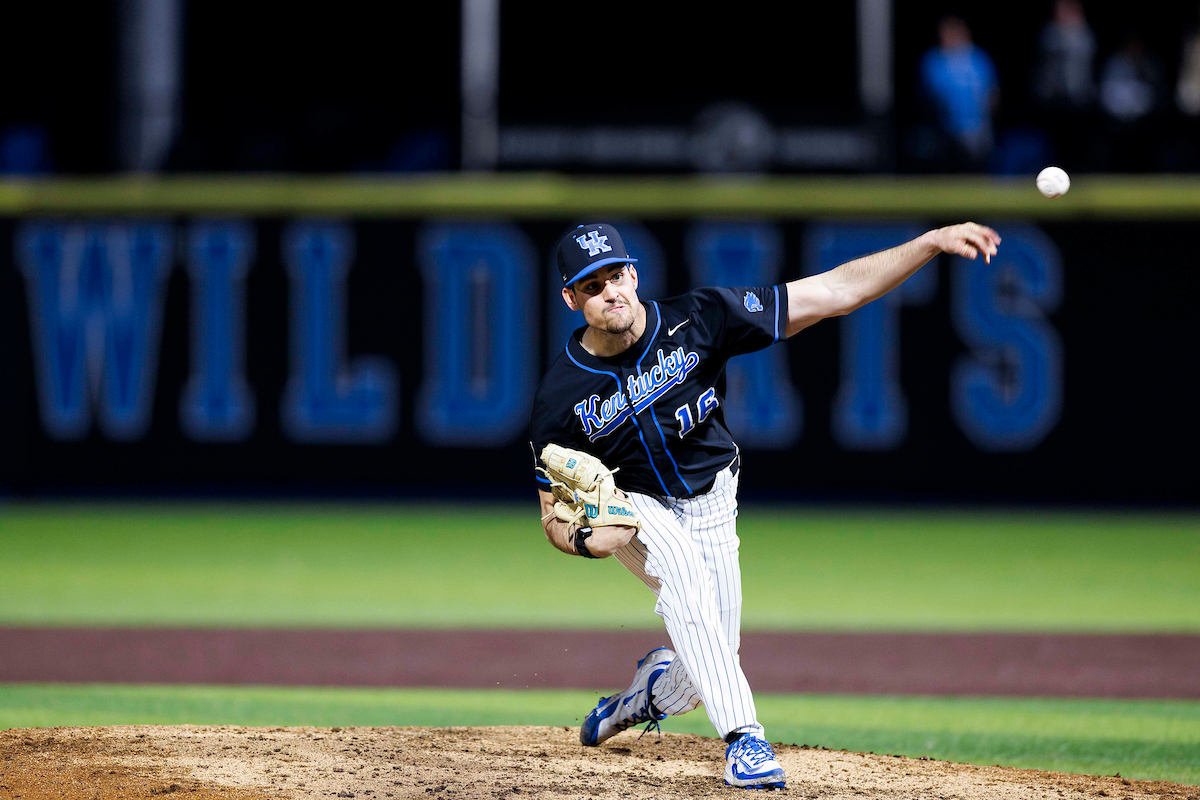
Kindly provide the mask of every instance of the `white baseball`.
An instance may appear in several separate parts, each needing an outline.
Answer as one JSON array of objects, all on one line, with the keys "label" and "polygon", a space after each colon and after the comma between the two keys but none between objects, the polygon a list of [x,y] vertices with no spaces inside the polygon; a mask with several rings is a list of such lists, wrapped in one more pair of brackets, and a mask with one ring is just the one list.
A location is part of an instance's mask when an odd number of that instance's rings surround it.
[{"label": "white baseball", "polygon": [[1037,175],[1036,184],[1038,189],[1046,198],[1053,198],[1066,194],[1070,187],[1070,179],[1068,175],[1062,168],[1055,166],[1047,166]]}]

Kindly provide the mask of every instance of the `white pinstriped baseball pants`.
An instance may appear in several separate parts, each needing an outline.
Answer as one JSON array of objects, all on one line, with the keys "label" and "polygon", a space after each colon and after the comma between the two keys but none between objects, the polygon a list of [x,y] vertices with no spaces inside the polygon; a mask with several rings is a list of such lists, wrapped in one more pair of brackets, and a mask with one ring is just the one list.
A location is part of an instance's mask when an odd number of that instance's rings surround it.
[{"label": "white pinstriped baseball pants", "polygon": [[736,730],[764,735],[757,721],[754,699],[740,665],[739,655],[742,594],[736,528],[738,475],[728,468],[718,474],[710,491],[692,499],[667,499],[666,504],[650,495],[629,493],[642,522],[642,530],[614,556],[652,590],[658,598],[655,609],[664,621],[678,658],[655,685],[653,703],[663,714],[681,714],[703,703],[715,729],[723,737]]}]

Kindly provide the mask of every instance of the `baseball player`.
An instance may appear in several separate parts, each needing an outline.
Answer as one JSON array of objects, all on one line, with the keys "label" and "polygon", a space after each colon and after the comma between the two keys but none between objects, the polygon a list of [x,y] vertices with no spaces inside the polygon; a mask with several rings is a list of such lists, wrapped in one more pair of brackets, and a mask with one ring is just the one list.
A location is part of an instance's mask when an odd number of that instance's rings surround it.
[{"label": "baseball player", "polygon": [[639,662],[629,689],[599,702],[580,728],[581,743],[593,747],[631,726],[687,712],[703,704],[714,727],[727,743],[725,781],[734,787],[784,788],[785,776],[757,718],[754,700],[739,661],[741,591],[736,522],[740,456],[724,420],[725,365],[729,358],[780,342],[824,318],[847,314],[893,289],[940,252],[990,260],[1001,240],[994,230],[966,223],[930,231],[903,245],[856,259],[825,273],[773,286],[698,289],[670,299],[641,301],[635,259],[629,256],[617,231],[608,224],[585,224],[565,235],[556,247],[564,303],[583,312],[586,325],[574,332],[540,384],[533,407],[531,429],[544,531],[551,544],[568,554],[598,559],[613,555],[653,591],[673,647],[653,650]]}]

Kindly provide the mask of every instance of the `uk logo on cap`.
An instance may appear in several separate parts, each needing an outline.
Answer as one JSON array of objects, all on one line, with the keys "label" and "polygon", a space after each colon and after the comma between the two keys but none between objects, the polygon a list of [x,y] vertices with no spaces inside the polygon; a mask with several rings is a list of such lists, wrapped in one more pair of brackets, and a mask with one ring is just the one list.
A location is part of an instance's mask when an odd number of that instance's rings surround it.
[{"label": "uk logo on cap", "polygon": [[615,263],[636,263],[638,259],[630,258],[619,234],[613,226],[603,223],[594,223],[579,226],[562,237],[557,246],[556,260],[564,285],[568,286],[604,266]]},{"label": "uk logo on cap", "polygon": [[587,249],[589,257],[593,257],[602,252],[611,252],[613,248],[606,244],[609,237],[599,235],[598,231],[594,230],[583,236],[575,237],[581,249]]}]

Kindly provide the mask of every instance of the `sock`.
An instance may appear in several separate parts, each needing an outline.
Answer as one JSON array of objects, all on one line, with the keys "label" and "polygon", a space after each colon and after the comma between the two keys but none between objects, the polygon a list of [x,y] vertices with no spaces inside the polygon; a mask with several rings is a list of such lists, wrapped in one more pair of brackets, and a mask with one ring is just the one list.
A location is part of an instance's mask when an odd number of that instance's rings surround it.
[{"label": "sock", "polygon": [[744,736],[755,736],[762,739],[766,739],[764,727],[756,723],[749,725],[741,726],[725,736],[724,740],[727,744],[731,744]]}]

